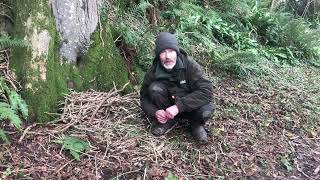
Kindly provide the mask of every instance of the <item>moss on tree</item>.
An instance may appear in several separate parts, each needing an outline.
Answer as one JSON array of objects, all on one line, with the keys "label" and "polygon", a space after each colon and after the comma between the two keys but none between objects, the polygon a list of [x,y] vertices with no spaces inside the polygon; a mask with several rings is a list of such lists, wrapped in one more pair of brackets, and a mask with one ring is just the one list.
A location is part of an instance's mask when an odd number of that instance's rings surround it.
[{"label": "moss on tree", "polygon": [[[80,60],[78,64],[71,64],[61,63],[59,55],[59,34],[56,29],[54,18],[48,4],[48,0],[18,0],[15,4],[16,13],[15,36],[30,41],[32,47],[26,48],[20,48],[14,49],[12,58],[10,65],[18,80],[23,86],[21,93],[23,97],[26,101],[32,114],[36,121],[41,122],[49,121],[53,118],[52,113],[58,112],[58,105],[63,99],[63,95],[69,92],[69,87],[78,90],[82,90],[93,89],[105,91],[113,88],[113,81],[120,86],[128,82],[128,73],[118,51],[115,46],[113,40],[108,24],[104,22],[102,31],[98,30],[92,35],[92,43],[88,52]],[[37,44],[34,43],[35,39],[40,32],[47,32],[50,37],[50,39],[47,53],[41,54],[37,53]],[[104,47],[102,42],[102,39],[104,43]]]}]

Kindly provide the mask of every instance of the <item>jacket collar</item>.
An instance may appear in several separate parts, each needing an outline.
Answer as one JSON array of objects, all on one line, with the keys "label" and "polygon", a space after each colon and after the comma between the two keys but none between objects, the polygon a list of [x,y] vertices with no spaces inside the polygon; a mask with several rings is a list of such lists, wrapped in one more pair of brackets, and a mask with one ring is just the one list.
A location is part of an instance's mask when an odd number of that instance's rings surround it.
[{"label": "jacket collar", "polygon": [[158,62],[155,69],[155,75],[156,79],[167,79],[173,76],[177,70],[185,69],[185,67],[180,57],[178,55],[176,64],[173,69],[173,70],[169,72],[165,70],[165,69],[161,64],[159,60]]},{"label": "jacket collar", "polygon": [[176,66],[175,64],[174,70],[177,69],[184,69],[185,68],[183,63],[180,57],[178,55],[177,59]]}]

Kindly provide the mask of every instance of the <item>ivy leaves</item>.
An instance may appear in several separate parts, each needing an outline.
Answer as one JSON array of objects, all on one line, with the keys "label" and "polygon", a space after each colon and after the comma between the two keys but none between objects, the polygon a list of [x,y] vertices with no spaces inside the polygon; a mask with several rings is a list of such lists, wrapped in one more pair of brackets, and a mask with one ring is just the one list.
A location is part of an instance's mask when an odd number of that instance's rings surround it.
[{"label": "ivy leaves", "polygon": [[63,149],[68,150],[69,150],[70,154],[78,161],[80,161],[80,154],[89,150],[90,148],[89,144],[88,142],[75,137],[67,136],[65,136],[61,138],[53,142],[55,142],[63,145]]}]

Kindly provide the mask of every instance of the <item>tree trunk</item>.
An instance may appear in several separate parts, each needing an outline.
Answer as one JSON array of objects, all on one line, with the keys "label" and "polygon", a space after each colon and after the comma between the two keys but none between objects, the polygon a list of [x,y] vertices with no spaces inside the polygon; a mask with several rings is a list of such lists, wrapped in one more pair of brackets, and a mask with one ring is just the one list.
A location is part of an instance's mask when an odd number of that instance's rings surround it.
[{"label": "tree trunk", "polygon": [[113,81],[120,86],[128,82],[128,74],[119,52],[115,46],[108,22],[99,22],[98,9],[100,3],[96,0],[83,0],[79,1],[69,0],[15,0],[15,30],[14,35],[19,38],[27,40],[30,44],[30,47],[26,49],[15,49],[10,63],[12,69],[23,88],[21,93],[24,99],[26,100],[33,117],[39,122],[46,122],[53,118],[52,113],[57,112],[58,105],[63,99],[63,95],[69,92],[69,89],[82,90],[92,89],[101,90],[107,90],[113,87]]}]

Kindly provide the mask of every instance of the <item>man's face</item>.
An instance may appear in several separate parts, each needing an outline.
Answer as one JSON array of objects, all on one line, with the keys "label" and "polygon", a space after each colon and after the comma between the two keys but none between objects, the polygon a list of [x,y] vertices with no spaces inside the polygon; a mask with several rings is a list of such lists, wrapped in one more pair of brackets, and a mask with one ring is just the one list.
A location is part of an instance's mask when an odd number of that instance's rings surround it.
[{"label": "man's face", "polygon": [[162,51],[159,56],[160,56],[160,59],[161,63],[165,69],[166,68],[168,70],[174,69],[172,68],[176,65],[177,55],[176,51],[172,49],[166,49]]}]

